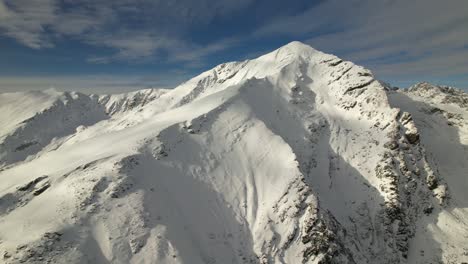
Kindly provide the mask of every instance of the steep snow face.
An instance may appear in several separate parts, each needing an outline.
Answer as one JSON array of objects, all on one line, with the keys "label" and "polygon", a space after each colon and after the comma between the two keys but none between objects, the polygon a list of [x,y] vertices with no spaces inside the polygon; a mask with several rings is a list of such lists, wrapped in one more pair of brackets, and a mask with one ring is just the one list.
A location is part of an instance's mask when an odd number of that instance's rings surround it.
[{"label": "steep snow face", "polygon": [[[467,261],[463,241],[467,239],[464,161],[466,148],[464,141],[451,143],[460,155],[453,163],[431,143],[441,123],[433,122],[434,128],[426,129],[427,116],[412,108],[416,95],[388,91],[364,68],[316,50],[299,42],[293,42],[277,50],[250,61],[225,63],[192,79],[172,90],[144,90],[127,94],[97,97],[78,94],[16,95],[18,102],[23,97],[37,105],[23,113],[21,118],[13,120],[2,117],[9,126],[4,134],[17,140],[2,149],[4,164],[0,175],[0,250],[6,263],[42,263],[46,261],[62,263],[365,263],[412,263]],[[12,154],[19,143],[30,142],[32,137],[42,141],[27,156]],[[44,121],[20,123],[33,116]],[[54,109],[51,116],[42,117],[45,109]],[[24,127],[37,130],[39,134],[26,133]],[[450,231],[444,223],[448,223],[456,232]],[[62,126],[63,119],[73,120]],[[466,135],[460,128],[460,139]],[[463,116],[458,119],[462,123],[467,119]]]},{"label": "steep snow face", "polygon": [[[443,261],[448,263],[466,261],[467,250],[466,246],[461,246],[468,240],[468,229],[466,225],[466,221],[468,214],[467,204],[468,198],[468,180],[467,176],[468,166],[468,114],[467,101],[468,95],[462,91],[454,88],[437,86],[426,83],[420,83],[408,89],[389,93],[389,97],[392,104],[411,114],[420,133],[422,145],[427,153],[430,164],[437,176],[430,179],[434,187],[444,184],[448,187],[450,203],[444,210],[437,210],[433,216],[420,220],[419,228],[423,231],[417,233],[413,242],[414,254],[410,259],[414,262],[418,259],[424,259],[416,253],[420,251],[429,252],[441,252],[444,257]],[[430,239],[435,239],[439,245],[425,243]]]},{"label": "steep snow face", "polygon": [[51,106],[61,95],[56,91],[51,89],[43,92],[32,91],[24,93],[6,93],[0,94],[0,109],[3,117],[0,120],[0,134],[2,138],[16,127],[22,122],[30,118],[38,112],[40,112]]},{"label": "steep snow face", "polygon": [[40,151],[45,149],[49,150],[57,147],[62,139],[68,136],[72,136],[78,130],[82,129],[86,126],[92,125],[107,118],[104,107],[97,102],[97,98],[78,93],[60,93],[53,90],[49,90],[44,92],[35,92],[2,94],[0,98],[3,118],[1,122],[5,124],[2,129],[0,137],[0,166],[5,165],[24,160],[28,157],[31,157]]}]

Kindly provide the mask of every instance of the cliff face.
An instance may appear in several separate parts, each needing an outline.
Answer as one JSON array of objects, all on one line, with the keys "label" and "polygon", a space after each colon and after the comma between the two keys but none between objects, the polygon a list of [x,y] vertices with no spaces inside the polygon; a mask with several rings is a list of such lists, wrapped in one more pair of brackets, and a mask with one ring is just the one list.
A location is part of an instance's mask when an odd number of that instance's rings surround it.
[{"label": "cliff face", "polygon": [[466,202],[468,150],[467,110],[463,105],[464,93],[450,88],[417,86],[407,90],[389,90],[373,77],[370,71],[297,42],[250,61],[225,63],[192,79],[172,90],[145,90],[122,95],[98,96],[56,92],[0,95],[3,106],[15,101],[37,102],[37,107],[26,110],[22,121],[1,116],[0,120],[8,124],[0,136],[0,248],[5,262],[118,263],[413,263],[467,261],[468,249],[462,248],[468,236]]}]

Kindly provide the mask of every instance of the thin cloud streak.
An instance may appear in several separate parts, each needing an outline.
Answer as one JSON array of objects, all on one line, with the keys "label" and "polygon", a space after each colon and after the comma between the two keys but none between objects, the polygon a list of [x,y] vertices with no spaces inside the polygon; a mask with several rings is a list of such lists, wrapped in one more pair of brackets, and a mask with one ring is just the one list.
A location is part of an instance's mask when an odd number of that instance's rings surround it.
[{"label": "thin cloud streak", "polygon": [[[227,0],[213,1],[207,0],[194,2],[186,0],[180,0],[171,2],[142,0],[136,2],[125,0],[116,0],[112,1],[102,0],[79,0],[75,1],[43,0],[30,1],[26,0],[0,0],[0,33],[16,39],[19,43],[34,49],[53,48],[57,39],[69,37],[90,45],[108,48],[114,51],[113,55],[90,55],[87,61],[91,63],[109,63],[113,61],[161,60],[166,57],[173,61],[196,63],[200,64],[203,57],[228,47],[225,41],[210,44],[206,47],[200,47],[186,40],[186,34],[193,27],[205,25],[215,18],[237,10],[250,4],[251,0],[231,1]],[[63,8],[68,4],[69,8]]]}]

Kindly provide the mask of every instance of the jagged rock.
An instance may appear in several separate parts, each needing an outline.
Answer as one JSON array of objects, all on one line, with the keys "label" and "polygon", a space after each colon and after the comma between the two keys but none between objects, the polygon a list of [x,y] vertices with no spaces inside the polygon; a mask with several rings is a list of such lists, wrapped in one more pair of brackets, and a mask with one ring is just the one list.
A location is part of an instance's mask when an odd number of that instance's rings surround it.
[{"label": "jagged rock", "polygon": [[427,185],[430,190],[434,190],[436,187],[437,189],[438,183],[437,179],[435,175],[431,174],[430,176],[429,174],[426,180]]},{"label": "jagged rock", "polygon": [[37,196],[41,194],[45,191],[51,186],[49,182],[46,182],[44,183],[40,186],[34,190],[33,195]]},{"label": "jagged rock", "polygon": [[419,142],[420,138],[420,136],[418,132],[416,127],[412,121],[411,121],[405,125],[406,130],[405,131],[405,136],[409,143],[412,144],[416,144]]},{"label": "jagged rock", "polygon": [[20,191],[26,191],[32,188],[37,184],[45,179],[49,178],[47,177],[49,176],[42,176],[37,178],[32,181],[31,181],[25,185],[17,188]]},{"label": "jagged rock", "polygon": [[434,191],[435,196],[438,200],[440,205],[442,205],[447,202],[448,196],[447,186],[443,184],[440,184]]},{"label": "jagged rock", "polygon": [[414,132],[408,132],[406,133],[405,134],[405,135],[408,140],[411,144],[415,144],[419,142],[419,134]]},{"label": "jagged rock", "polygon": [[411,114],[407,112],[402,112],[400,118],[400,122],[404,125],[408,124],[409,122],[413,120]]},{"label": "jagged rock", "polygon": [[143,238],[135,238],[130,241],[130,247],[133,254],[137,254],[143,248],[145,243],[144,242]]},{"label": "jagged rock", "polygon": [[432,213],[433,209],[434,209],[433,206],[429,206],[425,208],[424,207],[423,213],[424,211],[424,214],[428,215]]},{"label": "jagged rock", "polygon": [[60,232],[46,232],[44,235],[44,237],[49,239],[60,240],[60,237],[64,234]]},{"label": "jagged rock", "polygon": [[390,141],[386,143],[385,142],[384,147],[389,149],[391,150],[394,150],[398,148],[398,143],[395,141]]}]

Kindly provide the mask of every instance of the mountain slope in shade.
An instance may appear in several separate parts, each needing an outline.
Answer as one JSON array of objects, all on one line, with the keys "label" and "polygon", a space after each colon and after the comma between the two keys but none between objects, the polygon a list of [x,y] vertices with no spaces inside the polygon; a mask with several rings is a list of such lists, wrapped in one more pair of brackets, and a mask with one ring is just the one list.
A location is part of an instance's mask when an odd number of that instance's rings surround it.
[{"label": "mountain slope in shade", "polygon": [[[468,238],[467,182],[468,138],[466,94],[451,88],[420,84],[408,90],[390,90],[375,79],[370,71],[296,41],[251,61],[224,63],[171,90],[144,90],[123,95],[89,96],[77,93],[58,93],[54,91],[0,95],[3,128],[0,137],[0,248],[6,263],[180,263],[456,263],[468,261],[468,248],[463,244]],[[21,115],[14,118],[8,111],[13,112],[22,109]],[[23,107],[14,102],[25,102]]]}]

